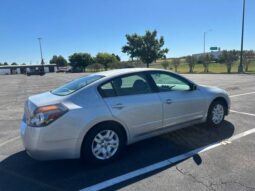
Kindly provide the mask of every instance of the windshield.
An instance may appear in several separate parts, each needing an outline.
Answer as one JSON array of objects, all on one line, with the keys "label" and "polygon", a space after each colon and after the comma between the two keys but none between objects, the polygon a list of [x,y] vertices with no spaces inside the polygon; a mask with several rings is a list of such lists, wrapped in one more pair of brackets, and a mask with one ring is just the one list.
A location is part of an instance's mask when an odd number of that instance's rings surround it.
[{"label": "windshield", "polygon": [[63,96],[71,94],[76,91],[98,80],[104,77],[105,76],[99,75],[89,75],[84,77],[83,77],[72,81],[51,91],[51,93],[56,95]]}]

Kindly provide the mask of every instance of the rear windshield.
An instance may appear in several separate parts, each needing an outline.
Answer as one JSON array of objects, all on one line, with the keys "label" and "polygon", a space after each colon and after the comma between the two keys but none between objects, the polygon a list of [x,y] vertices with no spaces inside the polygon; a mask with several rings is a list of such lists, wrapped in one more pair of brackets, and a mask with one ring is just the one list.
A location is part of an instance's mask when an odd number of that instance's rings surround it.
[{"label": "rear windshield", "polygon": [[98,80],[104,77],[105,76],[99,75],[94,75],[92,74],[72,81],[51,91],[51,93],[57,95],[61,96],[65,96],[71,94],[76,91]]}]

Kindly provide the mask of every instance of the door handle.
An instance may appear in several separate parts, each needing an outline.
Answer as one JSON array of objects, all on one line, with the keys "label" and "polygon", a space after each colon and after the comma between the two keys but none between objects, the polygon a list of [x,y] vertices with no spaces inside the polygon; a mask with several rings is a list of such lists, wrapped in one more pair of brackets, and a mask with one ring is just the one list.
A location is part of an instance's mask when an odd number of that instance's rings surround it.
[{"label": "door handle", "polygon": [[170,99],[166,99],[165,102],[167,104],[172,104],[172,100]]},{"label": "door handle", "polygon": [[111,107],[114,109],[120,109],[124,108],[124,105],[120,103],[116,104]]}]

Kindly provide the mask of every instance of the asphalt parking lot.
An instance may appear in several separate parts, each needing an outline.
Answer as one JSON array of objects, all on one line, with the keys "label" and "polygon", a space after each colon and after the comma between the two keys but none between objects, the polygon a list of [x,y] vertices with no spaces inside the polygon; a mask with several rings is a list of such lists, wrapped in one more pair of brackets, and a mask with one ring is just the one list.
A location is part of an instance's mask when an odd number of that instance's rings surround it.
[{"label": "asphalt parking lot", "polygon": [[26,98],[30,95],[49,90],[84,74],[48,74],[42,77],[38,76],[27,77],[22,75],[0,76],[1,87],[0,92],[0,190],[95,190],[101,188],[108,190],[221,190],[255,190],[255,126],[255,75],[219,74],[194,74],[185,76],[200,84],[218,86],[227,90],[231,97],[231,112],[221,127],[217,129],[210,128],[205,125],[197,125],[161,136],[149,139],[132,145],[126,148],[118,161],[104,166],[90,166],[79,160],[37,161],[30,158],[25,152],[19,136],[19,125],[23,112],[23,105]]}]

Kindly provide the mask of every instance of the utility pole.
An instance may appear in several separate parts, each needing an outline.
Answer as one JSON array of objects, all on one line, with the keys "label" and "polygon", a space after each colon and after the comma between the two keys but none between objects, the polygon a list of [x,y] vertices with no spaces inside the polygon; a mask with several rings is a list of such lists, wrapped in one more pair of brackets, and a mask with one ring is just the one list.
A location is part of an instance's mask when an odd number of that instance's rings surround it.
[{"label": "utility pole", "polygon": [[205,55],[205,49],[206,37],[206,32],[204,32],[204,48],[203,52]]},{"label": "utility pole", "polygon": [[244,30],[244,25],[245,9],[245,0],[243,0],[243,7],[242,22],[242,26],[241,41],[241,50],[240,59],[240,63],[238,67],[238,73],[242,73],[244,72],[243,69],[243,46]]},{"label": "utility pole", "polygon": [[40,37],[38,38],[40,50],[41,60],[41,65],[42,73],[44,73],[44,65],[43,67],[44,63],[42,51],[41,40],[43,39]]}]

